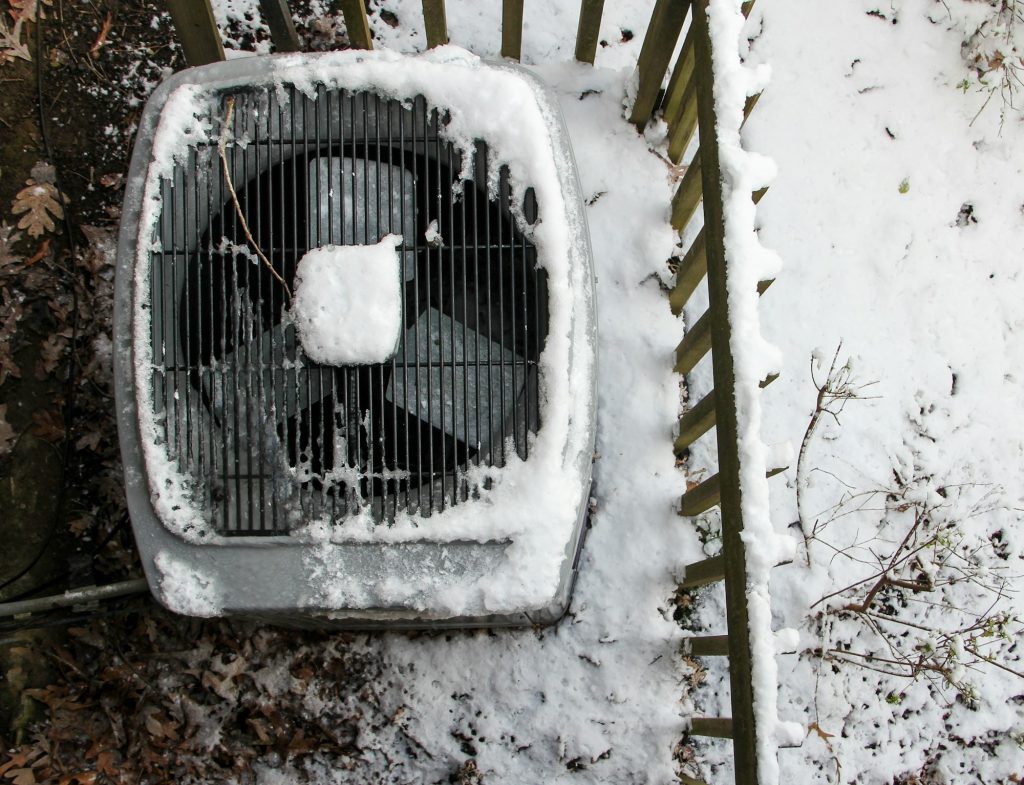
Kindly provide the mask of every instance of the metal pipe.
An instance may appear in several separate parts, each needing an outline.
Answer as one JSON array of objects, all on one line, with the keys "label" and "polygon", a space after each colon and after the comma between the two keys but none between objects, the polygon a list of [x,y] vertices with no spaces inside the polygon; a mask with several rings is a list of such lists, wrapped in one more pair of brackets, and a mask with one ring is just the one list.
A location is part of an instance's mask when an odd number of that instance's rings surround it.
[{"label": "metal pipe", "polygon": [[144,577],[97,586],[87,587],[68,591],[60,595],[29,599],[5,603],[0,603],[0,617],[13,617],[35,613],[40,613],[63,607],[71,607],[108,599],[142,593],[148,590],[148,583]]}]

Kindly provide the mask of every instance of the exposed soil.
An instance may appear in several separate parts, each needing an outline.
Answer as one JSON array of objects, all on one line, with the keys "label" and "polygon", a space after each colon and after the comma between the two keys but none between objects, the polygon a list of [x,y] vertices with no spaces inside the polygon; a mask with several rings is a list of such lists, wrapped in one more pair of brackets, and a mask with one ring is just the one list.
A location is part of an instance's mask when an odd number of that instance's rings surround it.
[{"label": "exposed soil", "polygon": [[[18,599],[125,577],[136,561],[125,517],[110,381],[110,329],[113,250],[123,177],[141,100],[177,57],[166,15],[153,3],[59,0],[34,8],[24,1],[3,9],[6,21],[21,15],[22,55],[0,64],[0,124],[4,125],[0,159],[0,370],[0,532],[4,544],[0,558],[0,600]],[[0,736],[21,742],[31,722],[46,716],[29,692],[58,677],[47,652],[64,641],[62,624],[27,633],[26,627],[52,624],[53,618],[19,623],[0,618]],[[16,226],[27,215],[15,209],[15,201],[31,179],[43,176],[62,194],[66,221],[51,213],[52,226],[36,231]]]},{"label": "exposed soil", "polygon": [[[39,23],[24,22],[24,38],[33,60],[15,59],[0,67],[0,121],[9,129],[0,151],[0,217],[9,227],[19,221],[11,203],[39,162],[52,165],[53,185],[65,195],[66,226],[56,219],[54,229],[33,237],[16,229],[0,270],[0,287],[19,312],[5,322],[0,349],[14,368],[0,386],[0,402],[12,434],[0,448],[0,480],[12,476],[13,441],[29,433],[52,444],[60,453],[64,481],[57,513],[43,541],[50,573],[70,552],[85,552],[124,518],[109,372],[109,342],[113,247],[123,178],[142,96],[157,82],[163,69],[175,66],[178,55],[165,13],[154,4],[109,0],[57,0],[49,7],[42,6]],[[39,543],[17,547],[33,539],[15,528],[29,523],[15,515],[5,517],[3,538],[14,545],[1,565],[0,586],[38,558]],[[31,569],[23,578],[0,590],[0,597],[19,594],[40,580],[39,570]],[[27,477],[53,482],[42,465],[39,473],[26,472]],[[130,560],[127,550],[122,549],[118,567]]]},{"label": "exposed soil", "polygon": [[[40,24],[24,21],[21,35],[33,60],[0,57],[0,366],[0,572],[0,601],[56,594],[65,589],[120,580],[140,574],[126,511],[116,430],[110,359],[114,252],[123,185],[137,121],[146,98],[167,71],[184,66],[167,13],[149,0],[53,0]],[[348,636],[271,630],[235,622],[201,623],[161,611],[147,595],[25,619],[0,618],[0,780],[23,782],[118,782],[251,781],[253,764],[298,766],[314,750],[349,768],[372,755],[358,746],[367,729],[390,727],[392,707],[380,707],[371,688],[381,668],[357,652]],[[64,193],[65,222],[52,213],[53,226],[32,236],[15,204],[31,177]],[[313,674],[331,674],[331,689],[353,698],[346,716],[329,717],[311,709],[304,692]],[[344,36],[329,22],[301,26],[309,47],[344,46]],[[33,0],[19,0],[11,7],[0,0],[0,12],[13,19]],[[251,33],[228,29],[224,39],[252,46]],[[309,19],[309,9],[300,4],[299,17]],[[400,737],[385,747],[402,748]]]}]

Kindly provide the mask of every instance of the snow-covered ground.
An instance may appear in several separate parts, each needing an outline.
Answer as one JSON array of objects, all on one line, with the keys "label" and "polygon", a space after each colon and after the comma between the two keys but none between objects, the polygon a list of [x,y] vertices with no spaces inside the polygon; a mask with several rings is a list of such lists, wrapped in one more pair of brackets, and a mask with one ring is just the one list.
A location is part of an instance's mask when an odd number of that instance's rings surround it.
[{"label": "snow-covered ground", "polygon": [[[803,466],[805,526],[831,518],[827,510],[845,497],[855,497],[811,545],[811,568],[803,557],[774,573],[774,601],[779,624],[801,628],[801,657],[784,658],[781,703],[810,729],[802,750],[782,753],[783,770],[804,781],[841,781],[884,782],[919,772],[925,782],[1005,782],[1024,767],[1020,623],[1008,624],[1009,641],[980,637],[974,647],[1018,673],[988,665],[970,670],[969,634],[955,641],[951,675],[964,683],[959,691],[939,674],[894,678],[840,660],[823,663],[809,651],[847,648],[894,659],[887,640],[915,658],[923,641],[941,645],[939,631],[969,626],[977,616],[1021,612],[1020,595],[999,598],[979,585],[996,586],[1001,574],[1020,589],[1024,412],[1021,260],[1024,247],[1024,140],[1020,111],[1007,111],[1000,129],[1002,98],[997,94],[971,124],[986,99],[961,58],[961,44],[993,10],[989,3],[916,0],[814,4],[774,0],[762,4],[752,27],[752,60],[771,63],[774,78],[746,128],[746,145],[776,159],[779,176],[758,209],[762,241],[782,255],[786,267],[762,302],[762,327],[786,358],[781,379],[766,392],[765,439],[800,444],[816,401],[809,366],[816,350],[825,367],[815,373],[821,382],[841,341],[838,366],[851,356],[853,381],[868,400],[851,400],[837,422],[825,415],[809,444]],[[941,569],[945,544],[923,550],[907,577],[932,574],[937,585],[958,570],[957,583],[929,592],[892,593],[883,611],[933,631],[872,619],[886,637],[847,616],[814,617],[829,604],[807,609],[824,596],[874,574],[875,559],[889,556],[923,509],[957,554]],[[787,489],[773,496],[778,529],[797,519],[795,466],[786,475]],[[832,606],[864,599],[868,586],[832,601]],[[970,551],[981,569],[974,571],[965,555]],[[892,495],[860,496],[878,488]]]},{"label": "snow-covered ground", "polygon": [[[365,641],[385,659],[393,678],[382,701],[401,708],[400,725],[424,749],[417,759],[403,760],[385,776],[393,782],[441,781],[473,756],[486,782],[552,782],[589,777],[598,782],[629,781],[641,771],[654,782],[673,781],[673,749],[684,729],[678,651],[681,630],[672,620],[673,579],[684,562],[699,557],[696,534],[671,509],[684,483],[672,456],[670,434],[679,406],[678,382],[667,363],[680,333],[659,283],[675,241],[665,218],[671,187],[665,163],[649,153],[644,139],[622,120],[622,99],[631,70],[596,70],[573,63],[540,67],[542,78],[557,87],[580,171],[594,248],[598,282],[600,405],[595,511],[570,614],[558,627],[542,630],[459,633],[435,636],[386,635]],[[326,781],[353,782],[351,772],[321,773]],[[363,746],[390,745],[391,735],[377,742],[366,739]],[[281,774],[267,771],[267,782],[277,782]]]},{"label": "snow-covered ground", "polygon": [[[951,644],[950,678],[930,670],[916,680],[880,675],[878,656],[942,646],[939,630],[974,615],[1016,610],[1021,601],[979,588],[1020,572],[1024,401],[1020,263],[1024,246],[1024,161],[1020,114],[1010,110],[1001,126],[999,95],[972,121],[984,101],[959,49],[992,7],[976,0],[804,3],[793,0],[760,0],[748,25],[749,61],[770,63],[774,76],[744,132],[744,146],[775,159],[780,174],[756,212],[761,241],[784,259],[784,268],[760,304],[761,330],[782,352],[782,377],[765,392],[763,439],[800,446],[815,406],[812,356],[821,382],[841,340],[838,367],[852,355],[851,380],[867,384],[836,421],[824,414],[805,451],[801,475],[805,532],[820,522],[807,559],[798,521],[796,467],[771,482],[774,528],[802,541],[794,563],[773,571],[774,626],[800,629],[799,653],[780,658],[780,714],[808,728],[803,748],[780,753],[784,782],[1008,782],[1024,768],[1022,678],[997,666],[965,671],[971,646],[1017,672],[1019,626],[1008,625],[1009,642],[959,636]],[[714,518],[679,520],[672,507],[685,483],[669,446],[680,398],[670,359],[686,322],[672,317],[662,288],[675,241],[667,221],[673,174],[659,155],[657,130],[642,138],[623,120],[623,101],[653,2],[640,0],[607,4],[595,69],[570,63],[579,3],[561,0],[526,11],[523,58],[558,92],[580,170],[598,274],[600,392],[596,508],[570,615],[558,627],[536,631],[371,637],[359,643],[384,660],[391,679],[377,688],[416,755],[368,757],[363,771],[320,771],[321,782],[433,782],[445,779],[472,757],[485,782],[670,782],[689,750],[676,748],[690,714],[728,714],[723,662],[710,662],[702,688],[687,692],[701,678],[678,656],[682,631],[672,619],[674,581],[685,564],[717,549]],[[961,566],[959,582],[933,590],[882,591],[883,611],[933,632],[837,611],[867,594],[859,588],[812,608],[825,595],[873,576],[872,561],[892,554],[920,511],[942,536],[896,577],[925,584]],[[451,40],[482,55],[497,56],[501,3],[448,3]],[[408,51],[425,47],[419,0],[386,0],[372,4],[377,45]],[[728,782],[728,744],[700,741],[695,752],[706,777]],[[723,633],[721,595],[712,589],[697,599],[695,624]],[[714,469],[707,436],[694,448],[690,470]],[[711,364],[704,360],[691,379],[692,394],[708,389]],[[265,783],[291,782],[299,775],[288,768],[261,770]],[[393,743],[368,729],[363,748]],[[381,19],[381,8],[398,18],[397,28]],[[699,316],[700,293],[686,317]],[[876,660],[849,663],[865,652]]]}]

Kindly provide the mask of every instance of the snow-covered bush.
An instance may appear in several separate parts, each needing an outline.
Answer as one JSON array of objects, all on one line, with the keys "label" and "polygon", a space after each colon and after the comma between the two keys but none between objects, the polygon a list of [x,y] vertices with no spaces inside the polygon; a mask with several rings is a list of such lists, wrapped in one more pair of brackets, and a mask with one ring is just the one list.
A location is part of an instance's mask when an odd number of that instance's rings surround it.
[{"label": "snow-covered bush", "polygon": [[[848,583],[818,600],[815,621],[831,631],[823,636],[822,659],[840,665],[854,665],[902,680],[922,679],[931,683],[940,704],[956,700],[975,706],[987,667],[1018,672],[1021,624],[1012,607],[1007,565],[1000,563],[1000,538],[983,536],[964,522],[990,513],[994,496],[988,489],[970,485],[942,484],[927,476],[904,477],[895,467],[893,487],[846,493],[828,514],[829,524],[849,516],[877,519],[877,529],[862,530],[862,539],[848,544],[829,541],[827,525],[820,527],[817,537],[831,551],[833,564],[853,578]],[[899,692],[887,692],[887,700],[899,703]]]},{"label": "snow-covered bush", "polygon": [[[958,470],[931,468],[924,445],[936,442],[928,428],[929,406],[907,424],[903,450],[894,452],[884,474],[864,463],[828,460],[816,435],[830,441],[829,452],[842,451],[839,415],[850,402],[870,397],[870,384],[857,380],[851,361],[841,362],[838,349],[830,360],[817,353],[810,365],[818,399],[800,451],[797,473],[799,523],[804,536],[810,609],[804,624],[808,637],[801,659],[815,683],[809,731],[817,736],[835,765],[837,782],[859,781],[842,770],[862,770],[864,747],[900,766],[894,784],[1002,781],[1013,766],[1005,752],[1020,743],[1018,698],[1024,673],[1022,654],[1024,636],[1016,585],[1020,564],[1010,541],[1021,524],[1021,512],[1005,489]],[[953,771],[968,779],[949,779]]]},{"label": "snow-covered bush", "polygon": [[985,96],[976,116],[980,115],[997,95],[1000,103],[1000,121],[1004,123],[1011,113],[1020,113],[1024,108],[1020,92],[1024,85],[1024,0],[956,0],[955,4],[944,3],[952,21],[962,26],[965,36],[960,50],[968,69],[968,75],[958,84],[964,92],[980,92]]}]

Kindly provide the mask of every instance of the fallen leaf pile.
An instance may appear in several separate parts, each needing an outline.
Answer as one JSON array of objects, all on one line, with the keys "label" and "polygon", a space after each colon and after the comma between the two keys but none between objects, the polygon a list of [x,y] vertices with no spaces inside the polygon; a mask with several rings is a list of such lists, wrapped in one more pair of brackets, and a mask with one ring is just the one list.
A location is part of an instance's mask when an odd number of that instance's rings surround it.
[{"label": "fallen leaf pile", "polygon": [[[16,19],[21,19],[25,21],[32,22],[37,21],[38,16],[43,15],[43,8],[40,7],[38,0],[9,0],[9,4],[11,9],[10,13]],[[52,0],[48,0],[45,4],[52,5]]]},{"label": "fallen leaf pile", "polygon": [[9,376],[20,377],[20,370],[14,359],[12,351],[12,344],[7,342],[14,333],[22,314],[21,304],[8,292],[0,290],[0,384],[4,383]]},{"label": "fallen leaf pile", "polygon": [[[0,385],[28,374],[57,388],[47,408],[32,412],[29,422],[19,427],[55,444],[71,438],[74,450],[67,472],[72,493],[65,510],[74,535],[86,542],[102,542],[124,518],[125,505],[113,405],[111,337],[116,226],[84,226],[75,229],[76,257],[72,259],[56,231],[63,212],[52,166],[39,161],[31,170],[30,184],[16,197],[13,212],[22,216],[18,228],[0,221]],[[136,558],[128,534],[110,539],[96,558],[100,572],[119,579]],[[9,452],[20,433],[12,424],[9,408],[0,441],[0,461]],[[67,379],[74,384],[75,400],[70,433],[65,433]],[[53,232],[53,239],[37,237],[43,232]],[[44,195],[35,194],[35,188],[43,188]]]},{"label": "fallen leaf pile", "polygon": [[[15,295],[14,285],[24,261],[24,257],[14,251],[13,247],[21,238],[21,234],[6,224],[0,224],[0,386],[11,376],[16,378],[20,376],[20,370],[13,357],[14,338],[23,312],[21,298]],[[5,452],[4,446],[0,443],[0,456]]]},{"label": "fallen leaf pile", "polygon": [[386,705],[374,686],[387,678],[379,659],[349,635],[276,630],[235,622],[195,622],[151,608],[72,630],[67,646],[53,650],[51,657],[63,675],[55,684],[29,693],[45,707],[48,718],[28,743],[0,754],[0,779],[15,782],[161,783],[253,781],[254,767],[285,767],[316,782],[312,754],[336,770],[393,773],[426,753],[404,725],[402,705]]}]

